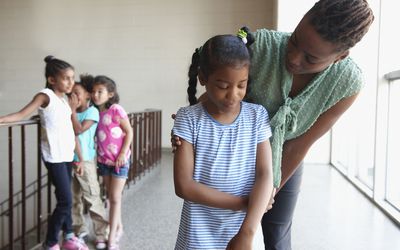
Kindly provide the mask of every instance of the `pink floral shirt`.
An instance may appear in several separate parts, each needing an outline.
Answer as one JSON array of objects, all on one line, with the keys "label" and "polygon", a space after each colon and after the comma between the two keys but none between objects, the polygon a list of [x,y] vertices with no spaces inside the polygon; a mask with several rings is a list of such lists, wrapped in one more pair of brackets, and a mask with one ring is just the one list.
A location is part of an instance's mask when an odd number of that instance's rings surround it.
[{"label": "pink floral shirt", "polygon": [[[124,119],[128,119],[127,113],[125,111],[121,106],[117,104],[113,104],[109,109],[100,113],[100,119],[98,125],[96,134],[97,138],[97,162],[110,166],[115,166],[115,162],[118,156],[123,145],[126,134],[123,131],[120,126],[120,120]],[[126,160],[127,162],[131,152],[128,149],[126,156]]]}]

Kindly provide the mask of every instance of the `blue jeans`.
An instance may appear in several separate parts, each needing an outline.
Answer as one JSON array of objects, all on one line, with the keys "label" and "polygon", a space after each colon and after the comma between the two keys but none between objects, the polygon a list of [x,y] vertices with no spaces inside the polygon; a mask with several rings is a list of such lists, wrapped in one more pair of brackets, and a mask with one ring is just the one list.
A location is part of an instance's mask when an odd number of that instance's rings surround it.
[{"label": "blue jeans", "polygon": [[51,182],[55,188],[56,206],[48,222],[48,228],[46,238],[46,245],[50,247],[58,243],[58,239],[59,233],[62,229],[65,233],[69,233],[73,232],[72,227],[72,218],[71,214],[72,204],[71,178],[72,174],[72,165],[70,162],[52,163],[48,162],[44,162],[48,172]]},{"label": "blue jeans", "polygon": [[301,163],[295,172],[280,190],[275,197],[275,201],[271,210],[270,210],[262,217],[262,226],[265,249],[268,250],[291,250],[291,228],[293,215],[297,201],[298,195],[299,194],[303,171],[303,163]]}]

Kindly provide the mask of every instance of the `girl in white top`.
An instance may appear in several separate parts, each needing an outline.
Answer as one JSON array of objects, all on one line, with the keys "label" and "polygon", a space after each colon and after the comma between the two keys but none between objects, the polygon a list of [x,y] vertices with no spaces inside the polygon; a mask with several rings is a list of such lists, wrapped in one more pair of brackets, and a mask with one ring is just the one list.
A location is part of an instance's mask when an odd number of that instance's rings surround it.
[{"label": "girl in white top", "polygon": [[[44,59],[46,63],[45,73],[46,81],[46,88],[35,95],[31,102],[19,111],[2,117],[0,117],[0,123],[13,122],[21,120],[31,114],[38,109],[40,117],[41,131],[41,148],[42,158],[48,171],[50,177],[55,188],[56,206],[48,222],[48,229],[45,241],[43,245],[43,249],[60,250],[58,235],[62,229],[65,235],[62,248],[68,250],[85,250],[89,248],[76,238],[74,234],[72,228],[71,208],[72,204],[71,183],[72,162],[74,154],[75,142],[75,136],[72,125],[71,118],[71,109],[64,95],[70,93],[74,84],[74,70],[73,66],[62,60],[57,59],[52,56],[48,56]],[[79,175],[81,170],[77,167],[76,171]]]}]

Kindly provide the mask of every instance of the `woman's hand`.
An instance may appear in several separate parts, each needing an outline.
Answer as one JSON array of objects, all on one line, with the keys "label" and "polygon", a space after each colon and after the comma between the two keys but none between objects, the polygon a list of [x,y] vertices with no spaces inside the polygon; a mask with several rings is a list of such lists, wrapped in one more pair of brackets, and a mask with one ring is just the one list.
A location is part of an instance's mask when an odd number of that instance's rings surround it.
[{"label": "woman's hand", "polygon": [[[181,144],[180,137],[176,136],[173,135],[171,130],[171,141],[172,151],[174,154],[176,150]],[[176,114],[172,114],[171,117],[173,119],[175,119],[176,118]]]},{"label": "woman's hand", "polygon": [[271,198],[269,202],[265,212],[266,212],[271,209],[272,209],[274,202],[275,202],[274,197],[276,194],[276,188],[273,188]]},{"label": "woman's hand", "polygon": [[239,232],[232,238],[228,244],[226,249],[229,250],[251,250],[252,248],[253,239],[254,235],[246,233],[242,232],[244,231],[239,230]]}]

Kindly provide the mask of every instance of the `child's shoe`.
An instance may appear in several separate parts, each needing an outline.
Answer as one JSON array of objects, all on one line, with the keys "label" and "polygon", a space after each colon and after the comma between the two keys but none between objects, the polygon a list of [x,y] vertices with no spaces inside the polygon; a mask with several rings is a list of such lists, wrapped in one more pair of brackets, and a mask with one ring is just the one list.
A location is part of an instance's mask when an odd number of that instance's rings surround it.
[{"label": "child's shoe", "polygon": [[95,246],[96,250],[103,250],[107,249],[107,246],[106,241],[102,240],[96,240],[95,242]]},{"label": "child's shoe", "polygon": [[119,242],[122,237],[124,233],[123,229],[119,229],[121,230],[117,230],[115,235],[115,239],[116,243],[120,243]]},{"label": "child's shoe", "polygon": [[109,246],[108,245],[108,250],[120,250],[119,245],[115,243],[113,244]]},{"label": "child's shoe", "polygon": [[51,247],[48,246],[44,243],[42,246],[42,250],[60,250],[60,248],[59,244],[56,244]]},{"label": "child's shoe", "polygon": [[73,237],[69,239],[65,239],[63,242],[62,247],[63,250],[89,250],[89,249],[86,244],[77,238],[78,237],[73,236]]},{"label": "child's shoe", "polygon": [[87,244],[89,240],[89,234],[86,232],[84,231],[78,234],[78,236],[79,240],[83,241],[86,245]]}]

